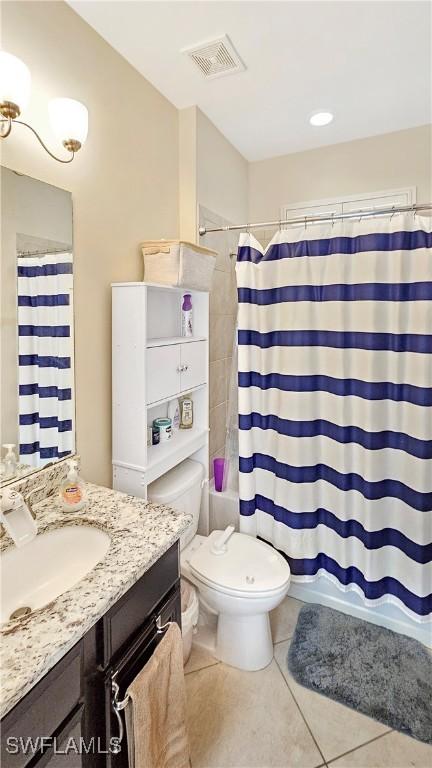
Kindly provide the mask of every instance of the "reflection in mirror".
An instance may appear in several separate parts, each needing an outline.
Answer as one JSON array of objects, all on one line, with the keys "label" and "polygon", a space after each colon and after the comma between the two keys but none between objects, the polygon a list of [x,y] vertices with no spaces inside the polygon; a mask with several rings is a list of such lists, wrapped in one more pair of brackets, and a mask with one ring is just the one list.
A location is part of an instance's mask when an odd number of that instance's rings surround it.
[{"label": "reflection in mirror", "polygon": [[74,374],[73,369],[73,271],[72,244],[72,202],[70,193],[5,168],[1,168],[1,216],[2,222],[1,245],[0,346],[1,353],[0,426],[1,434],[0,483],[4,484],[75,452]]}]

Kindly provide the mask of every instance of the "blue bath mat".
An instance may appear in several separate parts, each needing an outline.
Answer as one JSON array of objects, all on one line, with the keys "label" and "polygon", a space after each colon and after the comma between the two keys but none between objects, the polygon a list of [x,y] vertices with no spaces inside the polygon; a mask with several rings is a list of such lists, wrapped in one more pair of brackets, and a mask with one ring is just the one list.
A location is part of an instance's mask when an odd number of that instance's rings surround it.
[{"label": "blue bath mat", "polygon": [[298,683],[421,741],[432,744],[432,655],[417,641],[384,628],[320,605],[308,604],[301,609],[288,656],[288,668]]}]

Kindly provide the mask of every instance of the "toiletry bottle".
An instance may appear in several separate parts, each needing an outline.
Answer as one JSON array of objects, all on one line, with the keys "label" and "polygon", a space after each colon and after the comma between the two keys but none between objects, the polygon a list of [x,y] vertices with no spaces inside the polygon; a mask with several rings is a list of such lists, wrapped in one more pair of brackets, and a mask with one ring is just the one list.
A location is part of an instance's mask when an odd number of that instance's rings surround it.
[{"label": "toiletry bottle", "polygon": [[73,460],[67,461],[69,469],[66,480],[63,483],[60,490],[61,503],[64,511],[74,512],[80,510],[86,502],[86,494],[83,481],[78,477],[77,463]]},{"label": "toiletry bottle", "polygon": [[3,460],[5,469],[4,474],[4,479],[8,479],[12,478],[16,475],[17,471],[17,459],[14,450],[16,444],[4,444],[3,447],[8,450]]},{"label": "toiletry bottle", "polygon": [[188,293],[183,295],[182,314],[182,337],[189,337],[193,336],[192,313],[192,299],[191,294]]},{"label": "toiletry bottle", "polygon": [[172,433],[179,429],[180,423],[180,412],[179,403],[177,399],[169,402],[168,409],[168,418],[170,418],[172,423]]},{"label": "toiletry bottle", "polygon": [[186,395],[179,398],[180,408],[180,429],[188,429],[192,428],[193,424],[193,401],[190,395]]}]

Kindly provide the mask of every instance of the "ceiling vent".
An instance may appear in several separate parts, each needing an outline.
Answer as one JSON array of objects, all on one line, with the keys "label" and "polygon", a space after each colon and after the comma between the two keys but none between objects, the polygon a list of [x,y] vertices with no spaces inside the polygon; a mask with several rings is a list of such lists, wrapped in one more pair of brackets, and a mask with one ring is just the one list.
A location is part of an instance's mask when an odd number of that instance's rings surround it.
[{"label": "ceiling vent", "polygon": [[187,54],[199,69],[206,79],[210,79],[242,71],[246,68],[227,35],[221,37],[192,47],[184,48],[181,52]]}]

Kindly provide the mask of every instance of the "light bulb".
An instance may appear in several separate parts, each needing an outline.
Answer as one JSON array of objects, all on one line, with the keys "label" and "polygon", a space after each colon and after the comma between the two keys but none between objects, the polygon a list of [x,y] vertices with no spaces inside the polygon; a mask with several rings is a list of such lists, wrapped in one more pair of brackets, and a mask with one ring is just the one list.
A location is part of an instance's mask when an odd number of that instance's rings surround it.
[{"label": "light bulb", "polygon": [[15,117],[27,107],[30,98],[31,78],[30,72],[27,67],[20,59],[13,55],[4,51],[0,51],[0,104],[7,102],[18,107],[18,112]]},{"label": "light bulb", "polygon": [[72,151],[76,151],[86,141],[88,130],[88,110],[81,102],[68,98],[55,98],[49,102],[49,112],[52,128],[57,137]]}]

